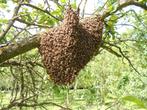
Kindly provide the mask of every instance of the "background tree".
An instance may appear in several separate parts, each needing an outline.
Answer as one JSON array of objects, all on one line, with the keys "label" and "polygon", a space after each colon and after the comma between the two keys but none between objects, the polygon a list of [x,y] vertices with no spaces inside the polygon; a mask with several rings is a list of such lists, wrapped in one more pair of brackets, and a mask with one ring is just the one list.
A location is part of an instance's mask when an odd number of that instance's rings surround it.
[{"label": "background tree", "polygon": [[[38,110],[43,109],[68,109],[81,110],[90,109],[97,110],[95,109],[106,110],[128,110],[147,109],[147,74],[147,33],[147,0],[131,0],[125,1],[111,0],[97,1],[96,8],[92,14],[87,13],[85,9],[88,5],[86,0],[75,0],[71,1],[65,0],[41,0],[37,3],[32,0],[0,0],[0,9],[1,7],[0,16],[0,68],[1,77],[0,84],[0,104],[1,110],[6,110],[10,109],[14,110],[19,109],[23,110],[30,109]],[[80,10],[81,19],[84,19],[86,15],[91,17],[96,14],[101,14],[104,20],[103,44],[97,56],[96,55],[80,73],[75,82],[71,86],[67,87],[54,85],[47,75],[43,65],[42,64],[40,56],[37,49],[43,31],[48,30],[48,29],[59,25],[63,18],[65,7],[70,3],[75,10],[79,5],[81,12]],[[12,17],[10,14],[14,8]]]}]

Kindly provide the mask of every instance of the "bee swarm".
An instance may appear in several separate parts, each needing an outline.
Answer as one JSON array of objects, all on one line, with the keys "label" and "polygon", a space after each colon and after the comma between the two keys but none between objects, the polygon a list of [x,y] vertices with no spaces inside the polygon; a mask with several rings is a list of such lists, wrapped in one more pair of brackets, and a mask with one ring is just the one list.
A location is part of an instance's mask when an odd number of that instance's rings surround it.
[{"label": "bee swarm", "polygon": [[81,22],[79,22],[79,17],[75,11],[74,12],[70,6],[66,11],[64,18],[64,19],[61,25],[57,27],[49,29],[50,30],[42,35],[39,50],[42,57],[42,60],[44,64],[48,74],[55,84],[61,85],[65,85],[70,84],[75,80],[75,78],[79,72],[90,60],[94,55],[95,51],[97,51],[100,46],[102,38],[103,22],[100,16],[99,16],[92,18],[86,18]]}]

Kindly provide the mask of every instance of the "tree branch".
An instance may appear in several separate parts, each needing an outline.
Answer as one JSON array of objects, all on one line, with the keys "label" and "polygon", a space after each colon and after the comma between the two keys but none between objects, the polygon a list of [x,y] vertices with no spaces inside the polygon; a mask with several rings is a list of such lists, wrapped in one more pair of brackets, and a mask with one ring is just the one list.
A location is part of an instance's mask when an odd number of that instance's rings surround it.
[{"label": "tree branch", "polygon": [[3,31],[0,35],[0,41],[4,38],[7,33],[8,32],[15,21],[15,18],[17,15],[21,6],[21,4],[20,4],[23,0],[18,4],[19,5],[15,7],[14,13],[11,20],[10,19],[8,25],[4,31],[4,33]]},{"label": "tree branch", "polygon": [[42,9],[38,7],[28,3],[23,3],[20,5],[24,5],[35,9],[43,12],[49,15],[53,18],[59,21],[62,20],[52,15],[49,11],[45,10]]},{"label": "tree branch", "polygon": [[104,45],[102,45],[102,48],[113,54],[118,57],[122,57],[119,53],[115,52],[112,48]]},{"label": "tree branch", "polygon": [[143,4],[139,2],[133,1],[132,0],[127,2],[126,2],[120,5],[115,9],[117,10],[111,11],[104,13],[102,18],[104,19],[109,16],[119,11],[120,10],[121,10],[126,7],[132,5],[137,6],[145,10],[147,10],[147,5],[145,4]]},{"label": "tree branch", "polygon": [[21,54],[26,52],[30,50],[39,46],[40,36],[38,33],[37,35],[35,35],[32,37],[23,39],[20,41],[16,43],[12,43],[5,46],[1,46],[0,44],[1,47],[0,48],[0,63],[1,63],[9,59]]},{"label": "tree branch", "polygon": [[43,103],[30,104],[20,103],[16,103],[16,106],[21,107],[21,106],[26,107],[32,107],[37,106],[48,105],[52,105],[62,108],[64,110],[72,110],[69,108],[67,108],[55,103],[51,102],[41,102]]},{"label": "tree branch", "polygon": [[104,42],[109,45],[117,48],[122,56],[127,60],[129,64],[135,72],[139,74],[140,76],[141,74],[134,66],[131,61],[123,52],[121,48],[121,47],[118,46],[114,44],[108,42]]},{"label": "tree branch", "polygon": [[[8,45],[2,46],[4,45],[0,45],[0,63],[1,63],[9,59],[21,54],[26,52],[32,49],[37,47],[38,45],[39,47],[39,43],[40,35],[38,34],[36,35],[35,36],[31,38],[23,39],[22,40],[18,42],[13,44],[13,43]],[[103,18],[105,18],[114,13],[118,11],[127,6],[132,5],[138,6],[144,8],[142,9],[147,9],[146,5],[144,5],[138,2],[134,2],[130,1],[131,2],[127,2],[119,6],[115,11],[111,12],[107,12],[107,13],[103,15]],[[33,8],[37,9],[44,12],[45,13],[49,14],[50,15],[50,13],[48,11],[44,10],[41,9],[33,5],[25,3],[20,4],[23,5],[29,6]],[[115,52],[112,53],[116,55],[117,56],[121,56],[119,55]],[[131,65],[130,61],[126,58],[129,61],[130,65]],[[107,47],[107,50],[110,50],[110,48],[108,49]],[[51,15],[53,18],[54,16]],[[106,47],[102,47],[105,48],[106,50]],[[121,51],[120,52],[122,55]]]},{"label": "tree branch", "polygon": [[8,60],[10,61],[6,61],[0,64],[0,67],[7,67],[14,66],[18,66],[22,67],[27,65],[25,64],[28,64],[34,67],[35,66],[39,66],[43,68],[45,67],[41,64],[35,61],[26,61],[28,62],[24,61],[21,61],[21,62],[14,60]]},{"label": "tree branch", "polygon": [[32,104],[28,104],[19,102],[14,102],[12,103],[6,107],[1,109],[0,110],[7,110],[16,106],[19,107],[33,107],[38,106],[49,105],[53,105],[59,107],[64,110],[72,110],[69,108],[67,108],[55,103],[51,102],[44,102]]},{"label": "tree branch", "polygon": [[41,28],[52,28],[46,25],[37,24],[32,22],[28,22],[22,19],[16,18],[17,21],[25,24],[31,26],[29,25],[37,26]]}]

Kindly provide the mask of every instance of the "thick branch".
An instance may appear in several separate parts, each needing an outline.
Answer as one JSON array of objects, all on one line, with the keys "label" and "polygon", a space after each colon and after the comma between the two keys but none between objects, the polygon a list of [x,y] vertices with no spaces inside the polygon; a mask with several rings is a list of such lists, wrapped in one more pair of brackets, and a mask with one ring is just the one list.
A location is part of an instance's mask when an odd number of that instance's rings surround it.
[{"label": "thick branch", "polygon": [[40,35],[38,34],[30,38],[24,39],[22,39],[22,40],[18,42],[13,44],[12,42],[12,44],[8,44],[7,46],[0,47],[0,63],[1,63],[9,59],[19,55],[28,51],[32,49],[37,47],[38,45],[39,47]]}]

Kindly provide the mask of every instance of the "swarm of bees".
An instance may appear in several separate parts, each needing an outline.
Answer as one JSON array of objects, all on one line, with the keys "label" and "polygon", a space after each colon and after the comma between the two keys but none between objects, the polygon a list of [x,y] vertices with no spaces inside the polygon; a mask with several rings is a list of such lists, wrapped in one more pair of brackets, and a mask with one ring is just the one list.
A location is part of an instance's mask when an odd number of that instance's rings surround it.
[{"label": "swarm of bees", "polygon": [[102,39],[103,21],[100,15],[95,16],[97,17],[90,18],[86,18],[82,21],[79,20],[79,16],[77,12],[75,11],[69,6],[66,10],[66,11],[63,22],[60,26],[49,29],[48,32],[47,32],[42,35],[39,49],[42,59],[43,62],[48,74],[55,84],[62,85],[67,85],[73,83],[80,70],[87,64],[94,55],[96,50],[98,50],[101,44]]}]

